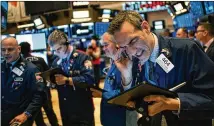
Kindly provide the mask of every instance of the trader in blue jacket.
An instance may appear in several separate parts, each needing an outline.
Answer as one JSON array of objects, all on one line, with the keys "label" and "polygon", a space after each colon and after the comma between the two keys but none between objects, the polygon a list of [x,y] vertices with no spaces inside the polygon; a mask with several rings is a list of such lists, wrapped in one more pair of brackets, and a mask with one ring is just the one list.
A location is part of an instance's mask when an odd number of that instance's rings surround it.
[{"label": "trader in blue jacket", "polygon": [[67,36],[65,33],[58,30],[55,30],[49,35],[48,42],[50,46],[55,52],[55,54],[60,58],[58,58],[54,61],[53,66],[61,68],[64,72],[64,74],[56,74],[55,76],[55,80],[57,85],[56,87],[58,91],[60,109],[62,120],[63,126],[83,126],[81,125],[88,126],[94,126],[94,109],[92,95],[90,89],[86,88],[94,84],[94,79],[92,67],[90,66],[91,62],[89,56],[87,56],[87,55],[77,51],[69,44]]},{"label": "trader in blue jacket", "polygon": [[[169,38],[164,38],[150,32],[150,28],[148,22],[143,19],[136,11],[122,11],[114,18],[109,27],[108,32],[112,34],[120,48],[120,52],[124,52],[131,56],[137,57],[141,62],[142,66],[141,71],[143,80],[163,88],[169,89],[181,83],[186,82],[186,85],[177,90],[178,98],[170,98],[159,95],[151,95],[144,98],[145,103],[146,102],[154,103],[148,106],[148,112],[149,116],[153,116],[159,113],[163,113],[169,126],[194,126],[203,125],[208,126],[212,125],[212,119],[214,116],[214,81],[213,77],[214,73],[214,65],[213,63],[200,48],[200,47],[191,40],[187,39]],[[131,61],[118,60],[115,63],[121,72],[123,84],[123,88],[129,88],[133,80],[131,69],[127,65]],[[135,107],[135,102],[130,101],[126,104],[130,107]]]},{"label": "trader in blue jacket", "polygon": [[137,125],[138,115],[135,111],[126,110],[126,108],[121,106],[117,106],[110,104],[107,103],[107,100],[123,92],[123,88],[121,84],[121,76],[120,72],[117,68],[114,63],[115,57],[116,59],[115,55],[117,51],[117,49],[116,44],[112,41],[114,41],[113,36],[106,32],[106,33],[103,34],[102,38],[103,50],[105,53],[106,57],[109,57],[111,61],[111,64],[109,69],[108,70],[107,75],[104,82],[104,90],[107,92],[101,92],[95,89],[91,88],[92,92],[93,91],[92,95],[95,97],[100,97],[102,98],[101,103],[101,122],[103,126],[135,126]]},{"label": "trader in blue jacket", "polygon": [[1,122],[2,126],[7,126],[15,123],[22,124],[22,126],[32,126],[33,122],[33,121],[39,110],[40,110],[43,103],[43,99],[45,94],[44,91],[44,84],[45,83],[36,81],[36,78],[35,73],[39,72],[36,66],[34,65],[30,62],[24,59],[20,54],[20,47],[16,39],[12,37],[4,38],[1,42],[1,53],[4,59],[4,60],[1,64],[1,100]]}]

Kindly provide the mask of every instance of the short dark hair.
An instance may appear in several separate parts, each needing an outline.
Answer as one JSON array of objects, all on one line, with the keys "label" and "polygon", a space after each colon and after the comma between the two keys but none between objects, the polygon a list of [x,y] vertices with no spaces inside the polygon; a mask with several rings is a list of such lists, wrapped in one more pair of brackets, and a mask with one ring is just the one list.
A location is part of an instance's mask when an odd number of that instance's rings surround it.
[{"label": "short dark hair", "polygon": [[22,42],[19,44],[21,47],[21,55],[22,53],[25,58],[28,54],[29,56],[29,54],[31,51],[31,45],[27,42]]},{"label": "short dark hair", "polygon": [[183,29],[181,30],[185,33],[188,34],[188,32],[187,28],[183,27],[179,29]]},{"label": "short dark hair", "polygon": [[194,36],[195,34],[196,33],[192,30],[191,30],[187,33],[191,36]]},{"label": "short dark hair", "polygon": [[114,31],[119,31],[121,28],[122,24],[126,21],[133,25],[135,29],[137,29],[141,30],[142,28],[141,29],[141,24],[144,19],[142,17],[138,12],[134,11],[132,11],[128,10],[130,11],[125,10],[127,11],[122,11],[117,14],[112,21],[109,27],[107,32],[111,34],[113,34],[116,32]]},{"label": "short dark hair", "polygon": [[214,24],[209,23],[205,22],[203,22],[198,25],[201,26],[205,28],[209,33],[211,36],[214,36]]}]

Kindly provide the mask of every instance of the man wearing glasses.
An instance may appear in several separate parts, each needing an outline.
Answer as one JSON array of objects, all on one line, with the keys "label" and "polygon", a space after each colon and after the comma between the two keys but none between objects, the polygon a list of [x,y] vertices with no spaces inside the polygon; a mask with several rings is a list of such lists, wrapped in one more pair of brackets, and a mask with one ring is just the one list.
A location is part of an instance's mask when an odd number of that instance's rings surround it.
[{"label": "man wearing glasses", "polygon": [[196,35],[195,33],[196,38],[204,44],[204,50],[206,53],[214,63],[214,24],[208,23],[201,23],[197,28]]},{"label": "man wearing glasses", "polygon": [[[214,81],[213,77],[214,73],[214,64],[198,46],[191,39],[164,38],[151,32],[148,22],[142,19],[141,15],[134,11],[123,11],[118,13],[109,26],[108,32],[113,35],[120,48],[121,52],[126,52],[130,57],[133,56],[139,59],[142,66],[141,68],[143,80],[151,84],[164,88],[169,89],[186,81],[186,85],[176,91],[179,97],[175,98],[169,98],[164,96],[152,94],[144,98],[144,101],[152,104],[148,106],[148,116],[154,116],[159,113],[165,116],[168,126],[199,126],[202,124],[208,126],[212,126],[212,119],[214,115]],[[132,77],[131,70],[127,65],[128,60],[119,60],[115,63],[121,72],[123,83],[122,84],[124,88],[129,88],[134,81],[134,77]],[[136,103],[131,101],[127,103],[127,106],[132,107],[139,106],[134,104]]]},{"label": "man wearing glasses", "polygon": [[44,84],[41,82],[36,81],[36,78],[35,73],[39,72],[36,66],[34,65],[30,62],[24,59],[20,54],[21,50],[16,39],[12,37],[4,38],[1,42],[1,53],[4,60],[1,64],[1,93],[2,91],[1,98],[1,122],[2,126],[6,126],[14,124],[22,124],[22,126],[32,126],[33,122],[34,119],[37,114],[37,113],[41,108],[43,101],[44,95],[44,91],[42,87]]}]

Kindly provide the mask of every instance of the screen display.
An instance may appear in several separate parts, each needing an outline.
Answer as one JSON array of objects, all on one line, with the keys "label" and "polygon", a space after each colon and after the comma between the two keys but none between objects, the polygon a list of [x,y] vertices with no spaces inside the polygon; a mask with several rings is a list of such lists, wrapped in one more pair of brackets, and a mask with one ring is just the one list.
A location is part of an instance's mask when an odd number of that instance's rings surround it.
[{"label": "screen display", "polygon": [[204,3],[206,14],[209,14],[214,13],[214,1],[204,1]]},{"label": "screen display", "polygon": [[34,20],[35,25],[38,26],[42,24],[43,24],[41,18],[38,18]]},{"label": "screen display", "polygon": [[74,24],[70,25],[72,33],[72,37],[73,37],[88,36],[93,35],[94,31],[94,24],[92,23],[83,23],[79,24]]},{"label": "screen display", "polygon": [[22,42],[26,42],[30,43],[31,47],[31,50],[42,50],[46,49],[46,40],[45,33],[39,33],[35,34],[30,34],[16,35],[16,38],[19,44]]},{"label": "screen display", "polygon": [[89,16],[89,11],[87,10],[83,11],[73,11],[73,18],[88,18]]},{"label": "screen display", "polygon": [[47,64],[48,64],[47,55],[47,51],[42,51],[44,52],[32,52],[31,55],[38,57],[40,57],[44,59],[46,63]]},{"label": "screen display", "polygon": [[164,29],[165,28],[165,24],[164,20],[160,20],[156,21],[153,21],[153,26],[155,30]]},{"label": "screen display", "polygon": [[1,28],[6,29],[7,27],[7,21],[8,7],[8,2],[6,1],[1,1]]},{"label": "screen display", "polygon": [[181,3],[177,3],[179,4],[175,4],[174,7],[176,11],[182,11],[180,10],[184,9]]},{"label": "screen display", "polygon": [[95,27],[95,34],[101,36],[107,31],[110,24],[109,22],[96,22]]}]

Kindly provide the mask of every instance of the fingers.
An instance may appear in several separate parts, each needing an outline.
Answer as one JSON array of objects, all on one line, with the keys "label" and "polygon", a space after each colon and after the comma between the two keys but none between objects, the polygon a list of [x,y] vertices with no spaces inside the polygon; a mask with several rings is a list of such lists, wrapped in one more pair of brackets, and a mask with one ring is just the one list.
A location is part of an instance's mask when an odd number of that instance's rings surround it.
[{"label": "fingers", "polygon": [[16,121],[15,118],[11,120],[10,123],[11,124],[15,122]]},{"label": "fingers", "polygon": [[156,102],[161,101],[166,98],[164,97],[166,96],[158,95],[149,95],[151,96],[146,96],[144,99],[144,101],[149,102]]},{"label": "fingers", "polygon": [[128,101],[126,104],[127,106],[131,108],[135,108],[135,102],[133,101]]},{"label": "fingers", "polygon": [[93,92],[100,93],[102,92],[98,90],[93,88],[91,88],[89,89]]},{"label": "fingers", "polygon": [[92,88],[89,89],[92,91],[98,91],[96,89]]}]

